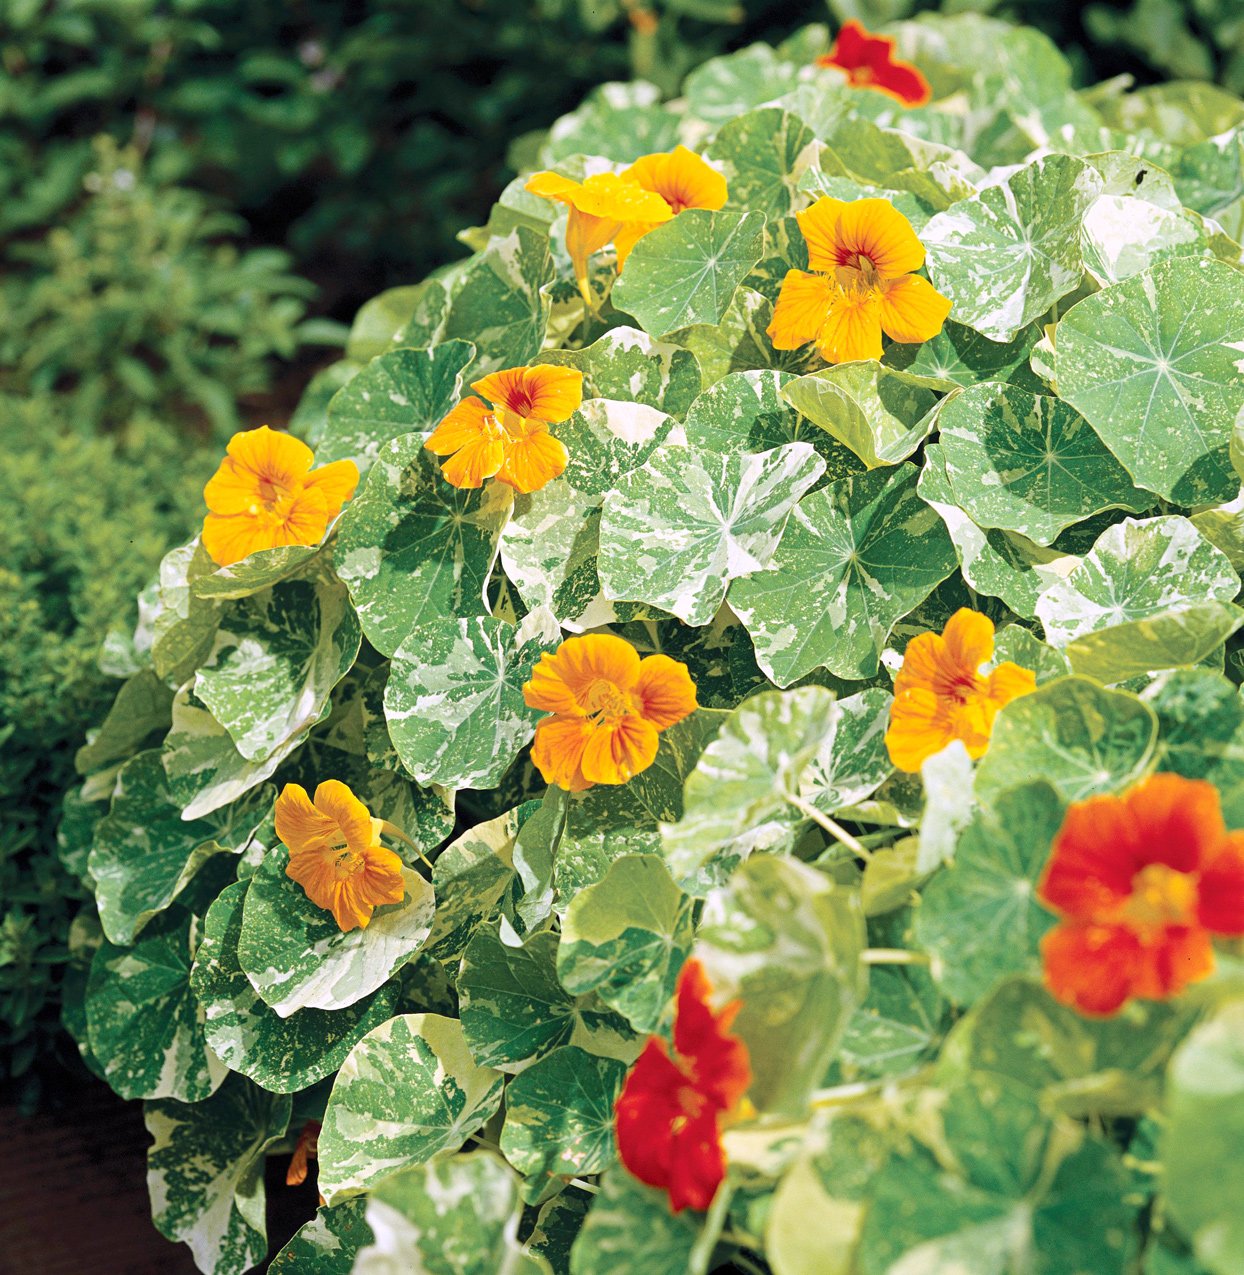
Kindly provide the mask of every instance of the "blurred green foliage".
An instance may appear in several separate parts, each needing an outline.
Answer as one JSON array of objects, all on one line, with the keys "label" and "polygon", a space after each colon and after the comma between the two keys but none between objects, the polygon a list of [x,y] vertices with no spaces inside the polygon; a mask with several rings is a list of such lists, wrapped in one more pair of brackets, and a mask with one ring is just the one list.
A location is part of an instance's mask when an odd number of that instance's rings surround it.
[{"label": "blurred green foliage", "polygon": [[213,458],[157,421],[140,417],[109,438],[91,437],[71,429],[64,398],[45,394],[27,399],[0,394],[0,812],[0,1061],[0,1081],[7,1071],[28,1082],[23,1096],[34,1099],[32,1061],[56,1029],[59,980],[68,954],[66,933],[83,888],[56,858],[56,833],[64,791],[74,783],[73,758],[88,726],[99,719],[115,692],[116,683],[100,671],[96,658],[103,638],[113,624],[133,627],[133,600],[170,542],[188,534],[199,513],[202,483],[211,470]]}]

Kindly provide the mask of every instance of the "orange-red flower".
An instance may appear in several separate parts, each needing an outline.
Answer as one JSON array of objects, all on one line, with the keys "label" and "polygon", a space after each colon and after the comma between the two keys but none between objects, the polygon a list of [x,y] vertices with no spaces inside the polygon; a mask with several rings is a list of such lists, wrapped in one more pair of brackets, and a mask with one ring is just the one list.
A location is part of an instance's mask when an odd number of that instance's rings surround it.
[{"label": "orange-red flower", "polygon": [[1058,999],[1089,1015],[1111,1015],[1131,998],[1165,999],[1207,976],[1214,966],[1211,936],[1244,936],[1244,832],[1226,831],[1217,790],[1209,783],[1163,772],[1152,776],[1122,795],[1096,796],[1069,806],[1038,889],[1039,899],[1063,919],[1041,941],[1047,986]]},{"label": "orange-red flower", "polygon": [[677,984],[672,1054],[662,1039],[650,1037],[624,1083],[615,1107],[617,1146],[622,1163],[639,1181],[668,1191],[672,1211],[708,1209],[725,1175],[725,1157],[721,1140],[722,1128],[744,1112],[744,1096],[752,1080],[747,1047],[728,1031],[741,1005],[737,1000],[715,1015],[710,1004],[711,987],[701,964],[693,958],[684,965]]},{"label": "orange-red flower", "polygon": [[293,436],[263,427],[234,434],[227,446],[227,456],[203,489],[209,511],[202,530],[202,545],[217,565],[228,566],[258,550],[287,545],[318,545],[328,527],[357,487],[359,472],[352,461],[342,460],[311,470],[314,458],[311,449]]},{"label": "orange-red flower", "polygon": [[778,350],[790,350],[815,341],[819,353],[829,363],[881,358],[883,333],[902,343],[920,343],[939,334],[952,303],[915,272],[924,264],[924,250],[908,220],[885,199],[869,198],[848,202],[824,196],[796,216],[808,249],[810,273],[795,268],[786,273],[767,333]]},{"label": "orange-red flower", "polygon": [[658,734],[696,710],[696,689],[685,664],[659,654],[640,659],[634,648],[620,637],[604,634],[592,634],[565,640],[555,653],[543,653],[523,691],[527,706],[553,714],[538,723],[531,757],[547,783],[578,792],[594,784],[622,784],[651,765],[658,751]]},{"label": "orange-red flower", "polygon": [[302,886],[308,898],[319,907],[331,912],[342,932],[367,927],[376,906],[402,902],[406,894],[400,857],[379,842],[384,822],[375,818],[345,783],[328,779],[317,786],[313,802],[300,784],[286,784],[275,803],[275,832],[291,853],[285,874]]},{"label": "orange-red flower", "polygon": [[875,89],[885,93],[907,106],[925,105],[932,97],[930,85],[918,68],[893,56],[895,42],[892,38],[872,35],[857,21],[852,19],[843,24],[829,53],[818,58],[817,65],[836,67],[845,72],[851,85]]},{"label": "orange-red flower", "polygon": [[298,1186],[305,1182],[308,1176],[310,1160],[318,1158],[318,1138],[322,1128],[322,1121],[309,1120],[304,1124],[296,1144],[286,1176],[286,1186]]},{"label": "orange-red flower", "polygon": [[955,740],[963,741],[971,758],[978,758],[987,750],[996,713],[1012,700],[1035,689],[1035,674],[1010,662],[1002,663],[986,676],[979,669],[993,658],[994,626],[986,616],[963,607],[950,618],[942,635],[926,632],[910,640],[894,684],[895,696],[885,739],[892,763],[900,770],[918,772],[925,761]]},{"label": "orange-red flower", "polygon": [[563,472],[569,459],[565,446],[550,433],[548,426],[566,421],[582,403],[582,373],[574,369],[543,364],[494,372],[471,386],[493,405],[472,396],[460,402],[438,425],[424,445],[436,455],[449,458],[442,466],[443,477],[455,487],[473,490],[491,476],[525,494],[536,491]]}]

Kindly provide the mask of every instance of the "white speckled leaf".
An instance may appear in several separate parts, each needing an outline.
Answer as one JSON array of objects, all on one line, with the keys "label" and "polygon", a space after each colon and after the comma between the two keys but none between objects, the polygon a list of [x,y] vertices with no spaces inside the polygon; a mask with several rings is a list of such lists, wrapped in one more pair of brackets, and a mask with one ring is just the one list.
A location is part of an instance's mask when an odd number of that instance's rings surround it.
[{"label": "white speckled leaf", "polygon": [[690,114],[710,124],[724,124],[749,107],[761,105],[797,88],[801,82],[817,74],[814,69],[783,58],[769,45],[756,43],[731,54],[710,59],[692,71],[687,77],[683,88]]},{"label": "white speckled leaf", "polygon": [[326,716],[330,692],[351,668],[358,654],[362,633],[345,589],[330,581],[286,580],[257,595],[232,603],[224,612],[210,656],[195,676],[194,694],[228,732],[242,757],[250,762],[260,763]]},{"label": "white speckled leaf", "polygon": [[1129,476],[1080,414],[1058,399],[1030,393],[1018,387],[988,382],[969,388],[947,402],[938,416],[939,444],[947,478],[959,506],[981,527],[1014,531],[1043,546],[1049,546],[1065,528],[1105,509],[1118,508],[1141,513],[1153,499],[1133,486]]},{"label": "white speckled leaf", "polygon": [[874,687],[853,695],[836,699],[827,710],[824,737],[819,751],[801,777],[801,796],[830,816],[845,807],[856,805],[871,796],[893,771],[884,740],[893,698],[886,690]]},{"label": "white speckled leaf", "polygon": [[701,384],[700,372],[694,354],[678,345],[657,341],[639,329],[623,326],[610,329],[592,344],[582,349],[544,351],[540,356],[541,362],[576,368],[584,373],[583,395],[585,399],[607,399],[642,404],[681,418],[699,392]]},{"label": "white speckled leaf", "polygon": [[292,1109],[290,1097],[267,1094],[242,1077],[232,1075],[208,1101],[189,1105],[166,1099],[145,1104],[145,1124],[154,1141],[148,1152],[147,1182],[155,1226],[167,1238],[188,1244],[200,1270],[211,1275],[242,1275],[266,1257],[264,1153],[285,1136]]},{"label": "white speckled leaf", "polygon": [[95,825],[88,863],[94,880],[97,904],[105,934],[113,943],[129,944],[150,918],[165,909],[182,891],[207,859],[223,851],[240,853],[271,800],[271,789],[237,801],[209,818],[184,820],[181,806],[171,797],[159,750],[138,753],[119,771],[109,813]]},{"label": "white speckled leaf", "polygon": [[426,947],[430,954],[451,967],[457,964],[477,929],[496,914],[505,895],[515,881],[514,844],[518,829],[517,812],[511,811],[467,830],[437,856],[433,870],[436,909],[431,932]]},{"label": "white speckled leaf", "polygon": [[1211,250],[1202,222],[1179,209],[1166,208],[1139,198],[1114,194],[1103,194],[1090,206],[1082,225],[1084,264],[1090,275],[1102,286],[1107,286],[1139,273],[1159,260],[1174,256],[1210,256]]},{"label": "white speckled leaf", "polygon": [[606,594],[611,598],[646,602],[671,612],[689,624],[704,625],[714,617],[732,580],[752,572],[765,570],[772,559],[792,508],[824,471],[824,463],[808,443],[794,443],[755,455],[715,455],[694,449],[670,447],[655,454],[646,465],[626,476],[605,499],[601,525],[599,571]]},{"label": "white speckled leaf", "polygon": [[1244,373],[1240,369],[1244,335],[1244,275],[1221,262],[1177,259],[1164,262],[1073,305],[1057,326],[1055,341],[1059,395],[1083,414],[1138,484],[1180,504],[1211,503],[1231,499],[1240,486],[1227,458],[1232,429],[1244,409]]},{"label": "white speckled leaf", "polygon": [[646,332],[658,337],[690,324],[719,322],[728,308],[736,289],[759,259],[763,249],[764,216],[759,212],[739,213],[689,209],[642,237],[628,258],[625,271],[613,288],[612,301],[617,308],[634,316]]},{"label": "white speckled leaf", "polygon": [[487,616],[455,620],[452,616],[416,627],[395,653],[385,693],[385,713],[391,738],[404,765],[417,782],[455,788],[489,788],[495,785],[533,735],[539,714],[524,704],[522,689],[543,652],[553,650],[560,641],[560,628],[551,613],[543,608],[530,612],[517,627]]},{"label": "white speckled leaf", "polygon": [[572,1247],[569,1268],[572,1275],[652,1275],[688,1275],[692,1253],[700,1233],[699,1215],[688,1209],[676,1215],[670,1211],[667,1193],[644,1185],[619,1166],[601,1178],[601,1188]]},{"label": "white speckled leaf", "polygon": [[219,568],[208,574],[197,577],[189,584],[194,598],[222,601],[244,598],[264,590],[291,576],[301,573],[322,551],[322,546],[285,545],[256,551],[235,564]]},{"label": "white speckled leaf", "polygon": [[499,1072],[473,1064],[459,1021],[434,1014],[400,1015],[377,1027],[356,1046],[337,1073],[319,1137],[319,1188],[330,1204],[365,1190],[400,1168],[428,1163],[436,1154],[457,1149],[495,1113],[501,1101],[503,1077]]},{"label": "white speckled leaf", "polygon": [[790,215],[799,199],[799,182],[804,172],[815,160],[819,147],[812,131],[800,118],[780,108],[767,107],[738,115],[723,126],[705,152],[706,160],[720,169],[727,182],[728,192],[726,208],[763,213],[769,219]]},{"label": "white speckled leaf", "polygon": [[937,215],[924,227],[921,237],[928,254],[928,270],[935,287],[954,302],[954,319],[997,341],[1011,341],[1021,329],[1080,284],[1083,273],[1080,229],[1086,211],[1102,187],[1097,171],[1072,156],[1053,154],[1023,167],[1000,186],[990,187]]},{"label": "white speckled leaf", "polygon": [[948,319],[938,335],[918,345],[894,343],[889,346],[882,359],[886,366],[926,377],[948,390],[956,385],[967,386],[983,381],[998,381],[1015,383],[1036,390],[1041,384],[1029,368],[1029,355],[1042,334],[1039,325],[1031,325],[1021,331],[1014,341],[1005,343],[993,341],[972,329]]},{"label": "white speckled leaf", "polygon": [[422,621],[438,616],[486,614],[484,593],[511,504],[511,488],[494,482],[477,491],[458,490],[446,482],[419,435],[408,435],[385,443],[361,493],[348,505],[340,523],[334,559],[338,575],[346,583],[368,640],[385,655],[392,655],[409,632]]},{"label": "white speckled leaf", "polygon": [[268,1275],[352,1275],[359,1252],[373,1240],[373,1233],[366,1221],[366,1201],[356,1197],[334,1207],[322,1207],[317,1210],[314,1218],[303,1225],[273,1259],[268,1268]]},{"label": "white speckled leaf", "polygon": [[557,952],[557,974],[566,989],[575,994],[597,993],[603,1002],[620,1012],[638,1032],[654,1032],[673,996],[677,975],[690,951],[693,935],[692,900],[677,887],[660,857],[633,855],[615,859],[602,880],[574,896],[562,920],[562,940]]},{"label": "white speckled leaf", "polygon": [[180,686],[195,670],[210,650],[220,610],[213,600],[198,597],[194,590],[199,580],[209,578],[217,568],[196,538],[188,544],[169,551],[161,561],[151,610],[143,619],[150,633],[150,655],[153,669],[170,688]]},{"label": "white speckled leaf", "polygon": [[316,464],[342,459],[352,459],[363,473],[373,464],[383,444],[411,432],[426,436],[457,403],[463,392],[463,372],[475,356],[475,347],[469,341],[447,340],[429,349],[398,349],[377,357],[334,396],[328,408],[328,425],[316,448]]},{"label": "white speckled leaf", "polygon": [[400,997],[398,983],[386,983],[371,996],[339,1010],[304,1009],[286,1019],[279,1016],[258,996],[239,963],[238,948],[243,922],[243,906],[250,882],[240,881],[226,888],[209,908],[189,981],[204,1015],[206,1039],[214,1053],[232,1070],[240,1072],[268,1091],[292,1094],[335,1072],[358,1040],[393,1014]]},{"label": "white speckled leaf", "polygon": [[227,1073],[224,1064],[207,1048],[202,1011],[190,990],[190,965],[201,931],[200,921],[178,908],[149,925],[134,947],[122,948],[105,941],[95,951],[86,990],[85,1007],[90,1048],[103,1065],[108,1083],[124,1098],[173,1098],[187,1102],[201,1101],[217,1089]]},{"label": "white speckled leaf", "polygon": [[941,519],[916,493],[917,469],[905,463],[894,469],[873,471],[832,485],[807,497],[793,513],[770,570],[740,582],[731,593],[731,606],[752,637],[760,666],[779,686],[787,686],[821,666],[848,680],[874,676],[881,652],[896,622],[922,602],[956,567],[954,550]]},{"label": "white speckled leaf", "polygon": [[933,428],[941,383],[930,378],[894,370],[872,360],[837,365],[826,370],[794,379],[782,388],[783,399],[855,454],[868,469],[893,465],[909,457]]},{"label": "white speckled leaf", "polygon": [[252,878],[244,906],[242,931],[238,941],[238,959],[256,993],[283,1019],[304,1008],[342,1010],[372,993],[416,955],[429,935],[434,909],[433,886],[412,870],[403,868],[407,896],[402,903],[377,907],[368,926],[342,932],[332,914],[311,902],[300,885],[285,875],[290,853],[280,844],[268,853]]}]

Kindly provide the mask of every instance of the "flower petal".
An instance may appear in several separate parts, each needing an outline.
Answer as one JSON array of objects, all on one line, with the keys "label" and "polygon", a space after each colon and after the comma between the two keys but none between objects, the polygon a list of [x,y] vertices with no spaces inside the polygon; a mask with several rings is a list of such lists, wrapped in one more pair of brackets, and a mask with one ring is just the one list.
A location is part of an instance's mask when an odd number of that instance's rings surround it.
[{"label": "flower petal", "polygon": [[883,352],[879,302],[872,293],[848,294],[839,289],[817,337],[817,350],[826,361],[835,363],[879,359]]},{"label": "flower petal", "polygon": [[681,144],[671,152],[645,155],[636,160],[622,175],[661,196],[675,214],[689,208],[719,210],[725,205],[728,195],[727,184],[724,177],[699,156]]},{"label": "flower petal", "polygon": [[525,190],[538,196],[569,204],[580,187],[580,183],[557,173],[547,170],[533,174],[525,184]]},{"label": "flower petal", "polygon": [[487,423],[493,415],[493,409],[478,398],[468,397],[454,407],[438,424],[424,444],[427,449],[439,456],[449,456],[482,437],[490,436],[497,431]]},{"label": "flower petal", "polygon": [[1160,863],[1181,872],[1195,872],[1203,861],[1227,837],[1218,791],[1209,783],[1168,773],[1158,773],[1130,789],[1122,798],[1139,830],[1137,869],[1152,863]]},{"label": "flower petal", "polygon": [[204,499],[208,507],[213,513],[225,516],[246,513],[263,500],[259,477],[250,469],[240,464],[231,457],[226,456],[204,489]]},{"label": "flower petal", "polygon": [[821,196],[809,207],[795,214],[796,219],[807,246],[809,269],[815,272],[831,274],[847,260],[839,233],[839,218],[847,205],[845,201],[827,196]]},{"label": "flower petal", "polygon": [[329,845],[340,831],[334,819],[314,804],[304,788],[300,784],[287,783],[277,798],[274,807],[275,829],[278,837],[290,850],[292,856]]},{"label": "flower petal", "polygon": [[928,687],[914,686],[897,691],[891,707],[890,722],[884,739],[891,761],[898,769],[910,773],[918,773],[924,762],[947,747],[955,737],[950,718],[941,699]]},{"label": "flower petal", "polygon": [[966,608],[961,608],[947,620],[942,636],[946,656],[957,669],[973,674],[993,657],[995,633],[993,622],[985,614]]},{"label": "flower petal", "polygon": [[659,731],[663,731],[689,715],[697,708],[696,687],[685,664],[662,654],[654,654],[641,660],[637,681],[633,693],[638,702],[639,714]]},{"label": "flower petal", "polygon": [[534,418],[547,423],[559,423],[569,418],[582,402],[582,372],[576,369],[543,364],[503,370],[491,374],[472,384],[472,388],[499,407],[503,407],[521,418]]},{"label": "flower petal", "polygon": [[374,845],[376,841],[373,831],[371,814],[367,807],[346,784],[338,780],[325,780],[318,785],[314,797],[314,807],[334,822],[342,837],[352,850],[363,851]]},{"label": "flower petal", "polygon": [[784,277],[767,333],[776,350],[792,350],[816,340],[839,291],[833,280],[826,275],[808,273],[798,270],[790,270]]},{"label": "flower petal", "polygon": [[[555,676],[570,690],[575,699],[576,711],[590,711],[585,698],[596,682],[606,682],[624,694],[633,689],[639,677],[640,659],[633,646],[621,638],[611,634],[588,634],[566,639],[554,654],[543,654],[535,671]],[[542,708],[546,705],[528,698],[529,707]],[[562,707],[545,711],[565,712]],[[529,687],[536,681],[534,672]]]},{"label": "flower petal", "polygon": [[928,281],[918,275],[908,275],[891,282],[882,290],[880,298],[880,313],[882,329],[894,340],[906,344],[913,344],[928,340],[939,334],[952,306],[951,300],[936,291]]},{"label": "flower petal", "polygon": [[304,484],[305,489],[314,489],[323,493],[326,501],[327,517],[329,522],[339,514],[343,505],[352,498],[358,485],[360,475],[357,467],[353,461],[345,459],[333,462],[311,471],[306,477]]},{"label": "flower petal", "polygon": [[1198,926],[1172,925],[1164,928],[1156,938],[1151,937],[1143,946],[1143,952],[1132,994],[1146,999],[1163,1000],[1177,995],[1190,985],[1206,978],[1214,970],[1214,954],[1209,934]]},{"label": "flower petal", "polygon": [[204,549],[218,566],[228,566],[241,561],[257,550],[272,548],[284,543],[280,526],[275,520],[257,518],[247,514],[223,517],[210,512],[205,518],[201,536]]},{"label": "flower petal", "polygon": [[752,1077],[747,1047],[740,1038],[728,1031],[742,1003],[735,1000],[719,1012],[713,1012],[711,1002],[712,988],[701,962],[693,958],[684,963],[677,982],[674,1044],[678,1055],[686,1060],[697,1090],[702,1093],[722,1112],[730,1112],[737,1106],[750,1086]]},{"label": "flower petal", "polygon": [[587,740],[580,765],[584,777],[589,783],[622,784],[649,767],[655,759],[659,745],[657,728],[638,716],[627,716],[612,722],[602,722],[595,727]]},{"label": "flower petal", "polygon": [[282,507],[278,507],[277,513],[279,524],[277,532],[277,544],[316,545],[323,540],[330,518],[328,499],[323,489],[316,487],[304,487]]},{"label": "flower petal", "polygon": [[572,792],[581,791],[589,785],[582,773],[581,764],[585,749],[594,729],[588,718],[555,715],[541,720],[537,725],[531,752],[532,761],[546,782]]},{"label": "flower petal", "polygon": [[1034,673],[1011,662],[1003,662],[997,666],[989,676],[988,687],[988,697],[999,710],[1013,700],[1036,690],[1036,681]]},{"label": "flower petal", "polygon": [[504,462],[505,456],[504,446],[500,438],[481,437],[466,444],[442,464],[442,473],[446,481],[458,489],[475,489],[480,487],[485,480],[496,475]]},{"label": "flower petal", "polygon": [[1244,832],[1232,832],[1207,856],[1200,875],[1198,918],[1206,929],[1216,934],[1234,937],[1244,935]]},{"label": "flower petal", "polygon": [[511,438],[505,445],[505,460],[496,474],[497,479],[526,494],[539,490],[565,470],[569,457],[566,447],[551,434],[542,420],[531,419],[525,422],[521,436]]},{"label": "flower petal", "polygon": [[1100,795],[1069,805],[1037,891],[1041,901],[1056,911],[1088,921],[1108,915],[1131,894],[1133,877],[1141,863],[1141,831],[1129,806],[1116,796]]},{"label": "flower petal", "polygon": [[836,264],[854,265],[857,257],[866,256],[882,279],[895,280],[920,268],[925,258],[925,251],[908,219],[888,201],[880,198],[865,198],[842,204],[837,216],[835,232],[839,257]]},{"label": "flower petal", "polygon": [[1134,994],[1144,958],[1139,941],[1127,927],[1064,923],[1045,934],[1040,944],[1046,984],[1055,998],[1087,1015],[1106,1016],[1113,1014]]}]

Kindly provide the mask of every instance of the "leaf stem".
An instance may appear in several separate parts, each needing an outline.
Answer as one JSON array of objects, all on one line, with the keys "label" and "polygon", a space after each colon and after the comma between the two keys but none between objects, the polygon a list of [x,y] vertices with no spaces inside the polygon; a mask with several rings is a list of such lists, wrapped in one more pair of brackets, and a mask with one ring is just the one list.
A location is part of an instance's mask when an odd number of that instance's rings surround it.
[{"label": "leaf stem", "polygon": [[808,819],[815,823],[832,837],[851,850],[853,854],[867,862],[871,861],[872,853],[862,842],[833,819],[826,815],[811,803],[796,795],[788,793],[787,800]]},{"label": "leaf stem", "polygon": [[688,1257],[688,1271],[700,1275],[707,1271],[710,1259],[724,1228],[735,1189],[734,1183],[725,1180],[719,1188],[710,1205],[701,1231]]},{"label": "leaf stem", "polygon": [[382,833],[402,842],[411,849],[431,871],[433,865],[419,846],[410,839],[404,832],[388,821],[382,821]]},{"label": "leaf stem", "polygon": [[866,948],[861,954],[861,960],[867,965],[912,965],[927,966],[931,964],[931,958],[928,954],[895,948]]}]

